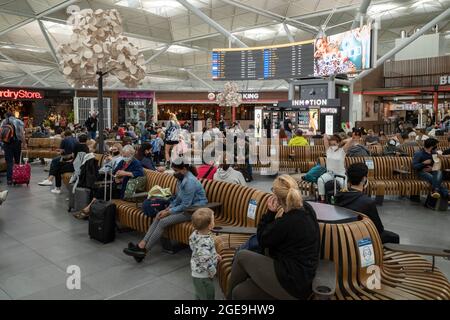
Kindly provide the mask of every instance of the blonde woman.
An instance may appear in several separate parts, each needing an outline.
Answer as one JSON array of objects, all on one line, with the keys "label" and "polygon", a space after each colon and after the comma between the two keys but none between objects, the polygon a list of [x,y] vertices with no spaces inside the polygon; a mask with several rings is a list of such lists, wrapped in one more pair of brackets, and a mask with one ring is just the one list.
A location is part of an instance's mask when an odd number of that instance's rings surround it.
[{"label": "blonde woman", "polygon": [[170,156],[172,148],[179,143],[180,125],[176,116],[173,112],[168,115],[170,120],[168,126],[165,133],[165,156],[166,166],[168,170],[170,167]]},{"label": "blonde woman", "polygon": [[276,178],[273,184],[273,194],[268,201],[268,212],[262,217],[257,230],[257,237],[260,248],[264,250],[268,249],[268,256],[247,250],[238,251],[233,264],[230,279],[230,286],[227,299],[281,299],[285,300],[306,299],[311,295],[311,287],[318,263],[320,248],[320,236],[319,227],[314,210],[308,204],[304,205],[302,197],[296,181],[288,175],[283,175]]}]

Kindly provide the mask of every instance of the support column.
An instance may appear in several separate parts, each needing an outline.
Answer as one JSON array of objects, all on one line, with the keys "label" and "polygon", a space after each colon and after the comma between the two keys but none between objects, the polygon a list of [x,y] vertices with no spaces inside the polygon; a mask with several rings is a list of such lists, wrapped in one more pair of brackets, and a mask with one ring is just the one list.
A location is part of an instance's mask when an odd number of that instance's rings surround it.
[{"label": "support column", "polygon": [[103,153],[104,147],[104,138],[103,133],[104,129],[104,125],[103,102],[103,77],[106,73],[99,71],[98,73],[97,71],[98,79],[98,129],[99,133],[98,142],[98,152]]},{"label": "support column", "polygon": [[435,116],[435,124],[437,124],[439,120],[438,118],[439,116],[438,107],[438,103],[439,93],[438,91],[434,91],[433,96],[433,105]]}]

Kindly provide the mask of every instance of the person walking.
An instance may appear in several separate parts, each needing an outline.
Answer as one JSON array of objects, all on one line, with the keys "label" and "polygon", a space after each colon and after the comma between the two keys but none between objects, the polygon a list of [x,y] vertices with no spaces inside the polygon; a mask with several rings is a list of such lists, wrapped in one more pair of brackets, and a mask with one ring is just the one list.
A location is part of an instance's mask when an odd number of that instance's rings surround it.
[{"label": "person walking", "polygon": [[91,112],[91,114],[89,118],[85,121],[85,128],[86,126],[88,133],[89,131],[89,138],[95,140],[96,138],[96,134],[98,125],[98,121],[96,112]]},{"label": "person walking", "polygon": [[17,118],[10,112],[8,112],[5,119],[1,124],[1,139],[3,143],[3,147],[5,156],[5,160],[7,165],[7,184],[12,186],[13,165],[20,163],[21,152],[22,148],[26,149],[26,143],[24,133],[24,124],[21,120]]}]

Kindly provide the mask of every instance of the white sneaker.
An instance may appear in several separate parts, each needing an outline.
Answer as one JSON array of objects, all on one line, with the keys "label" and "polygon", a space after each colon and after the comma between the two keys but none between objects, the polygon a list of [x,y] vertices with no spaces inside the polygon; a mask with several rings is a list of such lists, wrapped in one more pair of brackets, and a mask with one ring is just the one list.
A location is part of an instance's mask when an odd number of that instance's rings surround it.
[{"label": "white sneaker", "polygon": [[8,190],[3,190],[5,191],[0,192],[0,203],[3,203],[6,199],[8,194]]},{"label": "white sneaker", "polygon": [[59,194],[62,192],[60,191],[62,190],[58,189],[55,188],[51,190],[52,193]]},{"label": "white sneaker", "polygon": [[52,186],[53,184],[53,182],[47,179],[43,180],[43,181],[38,183],[39,186]]}]

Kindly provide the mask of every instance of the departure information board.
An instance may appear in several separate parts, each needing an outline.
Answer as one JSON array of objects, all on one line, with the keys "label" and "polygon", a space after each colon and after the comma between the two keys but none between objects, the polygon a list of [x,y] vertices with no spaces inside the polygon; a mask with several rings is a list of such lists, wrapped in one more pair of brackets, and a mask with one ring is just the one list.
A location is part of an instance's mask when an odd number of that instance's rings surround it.
[{"label": "departure information board", "polygon": [[247,48],[214,49],[212,53],[212,80],[262,80],[295,78],[313,76],[314,74],[314,44],[312,40],[305,42],[293,43],[276,46]]}]

